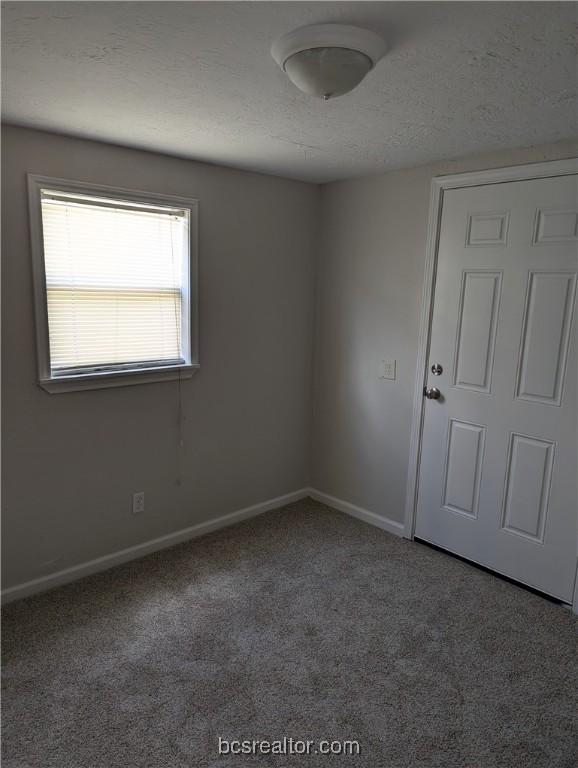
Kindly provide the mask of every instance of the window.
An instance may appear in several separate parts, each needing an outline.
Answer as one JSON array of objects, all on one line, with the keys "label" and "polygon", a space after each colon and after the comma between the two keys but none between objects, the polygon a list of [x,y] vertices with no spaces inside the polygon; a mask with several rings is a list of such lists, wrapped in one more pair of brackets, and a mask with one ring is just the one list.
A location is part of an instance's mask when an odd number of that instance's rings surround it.
[{"label": "window", "polygon": [[190,375],[197,366],[197,320],[196,201],[94,186],[30,175],[29,183],[38,347],[39,378],[41,386],[52,392],[120,385]]}]

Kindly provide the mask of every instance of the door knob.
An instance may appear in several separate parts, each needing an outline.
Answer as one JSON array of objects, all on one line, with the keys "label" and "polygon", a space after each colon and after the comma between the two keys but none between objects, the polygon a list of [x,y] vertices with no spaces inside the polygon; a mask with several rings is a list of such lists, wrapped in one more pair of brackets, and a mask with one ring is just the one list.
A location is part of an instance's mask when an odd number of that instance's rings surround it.
[{"label": "door knob", "polygon": [[440,390],[438,388],[434,387],[429,388],[425,387],[424,390],[424,396],[428,399],[432,399],[436,400],[440,398],[441,394]]}]

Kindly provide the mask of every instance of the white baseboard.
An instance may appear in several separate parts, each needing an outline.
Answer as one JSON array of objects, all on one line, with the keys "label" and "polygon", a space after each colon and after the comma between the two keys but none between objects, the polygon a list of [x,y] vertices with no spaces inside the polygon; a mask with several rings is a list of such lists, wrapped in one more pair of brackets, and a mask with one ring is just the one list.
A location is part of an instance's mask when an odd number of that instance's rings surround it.
[{"label": "white baseboard", "polygon": [[273,509],[281,507],[309,496],[310,492],[307,487],[219,517],[142,543],[36,579],[2,590],[2,603],[8,603],[65,584],[138,558],[151,553],[197,537],[259,515]]},{"label": "white baseboard", "polygon": [[313,488],[308,488],[308,495],[312,498],[329,506],[359,519],[399,537],[404,536],[404,524],[390,519],[317,490]]},{"label": "white baseboard", "polygon": [[63,570],[4,589],[1,594],[3,604],[36,594],[133,560],[151,553],[206,534],[281,507],[309,496],[316,500],[397,536],[403,536],[404,528],[402,524],[312,488],[305,488],[180,530]]}]

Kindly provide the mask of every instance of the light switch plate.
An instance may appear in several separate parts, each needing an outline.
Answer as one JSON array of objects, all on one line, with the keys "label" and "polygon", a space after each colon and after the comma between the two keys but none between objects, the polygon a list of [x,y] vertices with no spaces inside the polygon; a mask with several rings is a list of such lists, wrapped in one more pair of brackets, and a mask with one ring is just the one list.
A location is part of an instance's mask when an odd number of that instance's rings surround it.
[{"label": "light switch plate", "polygon": [[144,491],[133,493],[132,514],[142,514],[145,510],[145,495]]},{"label": "light switch plate", "polygon": [[395,380],[396,376],[396,360],[392,359],[381,360],[379,366],[379,378],[384,379]]}]

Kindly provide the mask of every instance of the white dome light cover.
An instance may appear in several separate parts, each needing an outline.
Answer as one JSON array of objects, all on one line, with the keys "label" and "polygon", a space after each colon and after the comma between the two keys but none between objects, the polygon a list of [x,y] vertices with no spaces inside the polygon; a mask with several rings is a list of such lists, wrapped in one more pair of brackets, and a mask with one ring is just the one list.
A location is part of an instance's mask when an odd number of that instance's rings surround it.
[{"label": "white dome light cover", "polygon": [[372,62],[365,54],[348,48],[325,47],[303,50],[286,59],[284,68],[289,79],[304,93],[326,100],[340,96],[354,89],[363,79],[372,68]]},{"label": "white dome light cover", "polygon": [[305,50],[316,48],[345,48],[363,53],[370,59],[373,68],[384,54],[386,49],[384,40],[376,33],[358,27],[333,23],[301,27],[277,39],[271,47],[271,54],[279,66],[284,70],[286,60],[295,54]]},{"label": "white dome light cover", "polygon": [[368,30],[352,26],[331,23],[302,27],[281,37],[274,42],[271,48],[271,53],[276,62],[298,88],[306,93],[326,99],[341,95],[353,89],[376,64],[385,53],[386,47],[382,38]]}]

